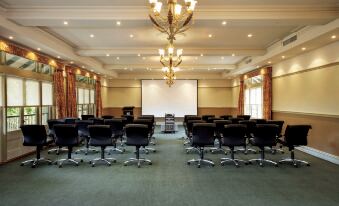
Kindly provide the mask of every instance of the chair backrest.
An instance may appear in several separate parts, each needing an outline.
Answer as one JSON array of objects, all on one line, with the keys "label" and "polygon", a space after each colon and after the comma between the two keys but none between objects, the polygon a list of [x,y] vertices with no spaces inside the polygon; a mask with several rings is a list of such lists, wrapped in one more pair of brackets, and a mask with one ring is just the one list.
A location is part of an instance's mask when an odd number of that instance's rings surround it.
[{"label": "chair backrest", "polygon": [[23,125],[20,127],[23,135],[23,144],[29,146],[41,146],[45,144],[47,140],[47,136],[45,126],[43,125]]},{"label": "chair backrest", "polygon": [[67,117],[68,118],[64,118],[64,123],[67,124],[75,124],[75,121],[78,120],[79,120],[79,118]]},{"label": "chair backrest", "polygon": [[62,124],[64,123],[64,119],[49,119],[48,121],[47,119],[48,129],[48,134],[49,136],[54,138],[55,134],[54,129],[54,125],[57,124]]},{"label": "chair backrest", "polygon": [[143,146],[148,145],[149,142],[148,137],[148,129],[147,125],[141,124],[128,124],[125,129],[126,133],[127,141],[126,139],[126,144],[130,145],[139,146]]},{"label": "chair backrest", "polygon": [[150,134],[152,131],[153,127],[153,123],[151,119],[135,119],[133,122],[133,124],[140,124],[147,125],[149,132]]},{"label": "chair backrest", "polygon": [[115,117],[111,115],[103,115],[102,117],[104,120],[109,119],[113,119]]},{"label": "chair backrest", "polygon": [[197,117],[197,115],[184,115],[184,119],[183,122],[186,123],[187,123],[187,118],[190,117]]},{"label": "chair backrest", "polygon": [[220,118],[223,118],[225,120],[230,120],[228,119],[232,118],[234,117],[232,115],[221,115]]},{"label": "chair backrest", "polygon": [[88,126],[90,138],[90,145],[99,146],[113,145],[112,144],[112,131],[110,126],[108,125],[92,125]]},{"label": "chair backrest", "polygon": [[88,127],[89,125],[93,125],[93,121],[91,120],[76,120],[76,122],[75,123],[78,129],[78,135],[81,137],[89,137],[89,132]]},{"label": "chair backrest", "polygon": [[311,125],[287,125],[284,136],[287,145],[290,146],[296,146],[307,145],[307,138],[309,130],[312,129]]},{"label": "chair backrest", "polygon": [[127,124],[132,124],[134,120],[134,116],[132,115],[121,115],[121,117],[126,118],[127,122]]},{"label": "chair backrest", "polygon": [[251,119],[251,121],[253,121],[257,124],[266,124],[267,120],[265,119]]},{"label": "chair backrest", "polygon": [[246,143],[246,137],[247,129],[246,125],[240,124],[228,124],[230,125],[225,125],[223,131],[222,130],[223,137],[223,141],[225,145],[232,146],[238,146],[245,145]]},{"label": "chair backrest", "polygon": [[241,118],[245,120],[250,120],[251,115],[237,115],[237,118]]},{"label": "chair backrest", "polygon": [[267,119],[266,124],[271,124],[278,125],[279,130],[278,131],[279,135],[281,135],[284,123],[284,121],[280,120],[268,120]]},{"label": "chair backrest", "polygon": [[249,120],[243,120],[238,122],[240,123],[238,124],[246,125],[247,131],[246,129],[247,133],[247,137],[250,137],[251,135],[254,131],[256,126],[256,122]]},{"label": "chair backrest", "polygon": [[255,140],[256,144],[263,146],[272,146],[276,145],[276,143],[278,135],[278,129],[279,129],[277,125],[269,124],[257,124],[253,132],[253,136]]},{"label": "chair backrest", "polygon": [[93,124],[96,125],[104,125],[104,119],[102,118],[90,118],[89,120],[93,121]]},{"label": "chair backrest", "polygon": [[216,124],[215,132],[218,137],[220,137],[225,125],[227,125],[233,123],[229,120],[214,120],[215,126]]},{"label": "chair backrest", "polygon": [[214,123],[214,120],[224,120],[221,118],[213,117],[209,117],[211,118],[208,118],[207,123]]},{"label": "chair backrest", "polygon": [[96,116],[92,115],[81,115],[81,119],[84,120],[88,120],[89,118],[93,118]]},{"label": "chair backrest", "polygon": [[214,136],[215,128],[215,124],[213,123],[193,123],[192,134],[192,144],[195,145],[200,146],[204,146],[213,145],[215,137]]},{"label": "chair backrest", "polygon": [[186,116],[185,125],[187,126],[188,121],[193,120],[202,120],[202,118],[198,116],[188,116],[187,118]]},{"label": "chair backrest", "polygon": [[214,115],[209,114],[207,115],[202,115],[202,120],[205,120],[203,121],[207,122],[209,118],[214,117],[216,116]]},{"label": "chair backrest", "polygon": [[187,135],[189,136],[192,132],[193,124],[196,123],[207,123],[205,121],[200,119],[201,120],[188,120],[186,127],[187,125]]},{"label": "chair backrest", "polygon": [[55,124],[54,127],[56,137],[55,144],[59,146],[74,146],[79,144],[78,131],[78,129],[76,125],[74,124]]},{"label": "chair backrest", "polygon": [[245,119],[242,118],[229,118],[230,121],[232,121],[232,124],[238,124],[240,120],[241,121]]},{"label": "chair backrest", "polygon": [[122,135],[123,131],[124,123],[123,125],[123,120],[121,119],[108,119],[104,121],[105,125],[109,125],[111,129],[113,134]]}]

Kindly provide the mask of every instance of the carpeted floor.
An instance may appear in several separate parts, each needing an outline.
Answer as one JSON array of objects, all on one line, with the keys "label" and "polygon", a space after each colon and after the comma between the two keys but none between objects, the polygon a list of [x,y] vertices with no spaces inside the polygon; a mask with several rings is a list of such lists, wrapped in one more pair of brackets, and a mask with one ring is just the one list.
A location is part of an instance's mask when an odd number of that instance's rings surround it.
[{"label": "carpeted floor", "polygon": [[[13,205],[32,205],[36,206],[45,205],[63,205],[67,206],[74,205],[113,205],[130,206],[135,205],[160,206],[175,205],[179,206],[190,205],[198,206],[203,205],[223,206],[228,205],[273,205],[277,206],[296,205],[322,205],[339,205],[339,166],[324,161],[300,152],[295,153],[297,157],[312,162],[310,167],[295,168],[288,165],[281,165],[277,168],[272,166],[262,168],[257,165],[242,165],[239,169],[232,165],[220,166],[219,159],[224,155],[207,153],[205,157],[214,160],[217,166],[198,168],[194,165],[186,166],[186,161],[198,156],[194,154],[186,154],[181,140],[177,139],[183,135],[182,131],[175,134],[161,134],[157,131],[155,135],[158,143],[155,147],[159,151],[145,155],[154,162],[151,166],[145,165],[138,169],[135,165],[123,166],[123,161],[134,155],[134,147],[128,147],[126,154],[116,154],[110,155],[117,158],[118,162],[110,167],[102,165],[92,168],[87,162],[101,154],[81,155],[74,155],[85,160],[79,167],[69,165],[62,168],[55,166],[42,165],[35,169],[19,166],[20,162],[27,158],[4,165],[0,167],[0,205],[8,206]],[[66,155],[58,156],[44,152],[43,155],[54,160]],[[288,155],[275,154],[266,157],[277,160]],[[247,160],[258,155],[246,155],[240,154],[236,156]]]}]

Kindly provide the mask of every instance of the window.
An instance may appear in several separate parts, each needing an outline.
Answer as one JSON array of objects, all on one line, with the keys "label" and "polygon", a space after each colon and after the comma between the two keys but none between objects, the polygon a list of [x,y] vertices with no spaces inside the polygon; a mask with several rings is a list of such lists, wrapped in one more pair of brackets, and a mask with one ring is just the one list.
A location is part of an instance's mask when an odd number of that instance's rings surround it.
[{"label": "window", "polygon": [[23,80],[18,78],[10,77],[8,77],[7,80],[7,106],[23,106]]},{"label": "window", "polygon": [[263,93],[262,80],[262,76],[260,75],[245,80],[245,84],[244,107],[244,113],[247,115],[251,115],[251,118],[263,118]]},{"label": "window", "polygon": [[26,101],[25,105],[28,106],[36,106],[40,104],[40,97],[39,92],[40,94],[39,87],[39,83],[38,81],[26,80],[25,83],[25,91]]},{"label": "window", "polygon": [[42,82],[42,106],[41,113],[42,111],[41,118],[41,124],[46,125],[47,125],[47,120],[52,118],[52,114],[53,98],[53,88],[52,83],[44,82]]},{"label": "window", "polygon": [[3,82],[3,78],[0,74],[0,107],[2,107],[4,103],[3,100],[4,99],[3,96],[3,84],[2,86]]},{"label": "window", "polygon": [[80,115],[93,114],[94,112],[94,90],[92,89],[78,88],[77,91],[77,109],[79,118],[82,116]]}]

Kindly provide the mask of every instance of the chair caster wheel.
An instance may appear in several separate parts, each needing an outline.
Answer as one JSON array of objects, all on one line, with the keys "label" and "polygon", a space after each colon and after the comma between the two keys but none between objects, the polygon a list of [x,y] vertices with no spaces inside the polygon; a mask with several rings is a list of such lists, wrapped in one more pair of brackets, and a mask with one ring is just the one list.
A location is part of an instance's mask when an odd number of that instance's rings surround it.
[{"label": "chair caster wheel", "polygon": [[278,167],[278,164],[276,164],[275,167]]},{"label": "chair caster wheel", "polygon": [[57,166],[60,168],[62,168],[62,165]]},{"label": "chair caster wheel", "polygon": [[249,165],[249,162],[245,162],[245,165]]},{"label": "chair caster wheel", "polygon": [[22,164],[21,162],[20,166],[24,166],[23,162]]},{"label": "chair caster wheel", "polygon": [[241,167],[239,165],[235,165],[237,169],[238,168]]},{"label": "chair caster wheel", "polygon": [[86,156],[88,153],[85,153]]},{"label": "chair caster wheel", "polygon": [[82,158],[80,161],[81,163],[84,162]]},{"label": "chair caster wheel", "polygon": [[202,166],[200,165],[196,166],[199,168]]},{"label": "chair caster wheel", "polygon": [[310,166],[310,164],[305,164],[308,166]]},{"label": "chair caster wheel", "polygon": [[52,162],[49,162],[48,165],[52,165]]},{"label": "chair caster wheel", "polygon": [[127,164],[124,164],[124,166],[127,166]]},{"label": "chair caster wheel", "polygon": [[36,165],[32,165],[31,168],[36,168]]},{"label": "chair caster wheel", "polygon": [[154,150],[153,153],[156,153],[156,150]]},{"label": "chair caster wheel", "polygon": [[261,166],[259,167],[264,167],[264,165],[262,164],[258,164]]},{"label": "chair caster wheel", "polygon": [[136,166],[139,168],[142,166],[138,165]]},{"label": "chair caster wheel", "polygon": [[118,161],[116,160],[111,161],[114,163],[115,163]]},{"label": "chair caster wheel", "polygon": [[108,164],[108,167],[112,166],[110,165],[112,164]]},{"label": "chair caster wheel", "polygon": [[298,165],[296,164],[293,165],[295,166],[293,167],[298,168]]},{"label": "chair caster wheel", "polygon": [[76,164],[77,168],[79,165],[80,164]]},{"label": "chair caster wheel", "polygon": [[190,165],[190,162],[187,162],[187,165]]},{"label": "chair caster wheel", "polygon": [[78,152],[75,152],[75,154],[78,154]]},{"label": "chair caster wheel", "polygon": [[213,167],[215,167],[214,163],[212,166]]},{"label": "chair caster wheel", "polygon": [[47,154],[50,154],[50,152],[47,152]]},{"label": "chair caster wheel", "polygon": [[186,151],[186,154],[189,154],[189,151]]},{"label": "chair caster wheel", "polygon": [[91,167],[95,167],[94,163],[93,165],[92,163]]},{"label": "chair caster wheel", "polygon": [[152,162],[150,162],[149,165],[152,165]]}]

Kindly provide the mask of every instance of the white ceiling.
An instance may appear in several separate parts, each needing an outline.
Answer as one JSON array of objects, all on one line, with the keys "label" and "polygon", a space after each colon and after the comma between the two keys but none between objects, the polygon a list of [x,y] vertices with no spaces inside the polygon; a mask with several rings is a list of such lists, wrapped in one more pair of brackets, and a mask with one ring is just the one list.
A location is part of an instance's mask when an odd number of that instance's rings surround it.
[{"label": "white ceiling", "polygon": [[[145,72],[149,73],[158,71],[161,66],[157,55],[158,49],[167,46],[166,36],[156,30],[148,19],[148,0],[20,0],[0,0],[1,11],[4,18],[19,25],[17,32],[21,28],[42,30],[55,37],[68,45],[78,58],[71,58],[67,55],[59,54],[57,49],[46,46],[45,52],[55,56],[60,55],[67,61],[74,61],[79,64],[86,64],[89,68],[97,69],[92,65],[102,65],[102,69],[108,74],[112,71],[123,74],[129,72],[136,73]],[[323,25],[339,17],[339,0],[199,0],[196,9],[195,20],[192,28],[183,35],[178,36],[175,42],[176,47],[185,49],[182,66],[184,72],[216,72],[221,73],[237,68],[237,65],[247,57],[255,57],[265,55],[268,47],[294,32],[309,25]],[[31,41],[28,37],[17,34],[15,40],[34,48],[39,47],[44,48],[39,42]],[[11,29],[0,25],[0,36],[14,35]],[[117,26],[115,21],[121,21],[121,25]],[[221,21],[227,21],[227,25],[223,26]],[[247,34],[253,34],[253,38],[248,38]],[[68,21],[68,26],[64,25],[63,21]],[[90,34],[94,34],[95,38],[90,38]],[[109,58],[105,54],[110,54]],[[134,37],[130,38],[131,33]],[[209,38],[210,33],[213,37]]]}]

